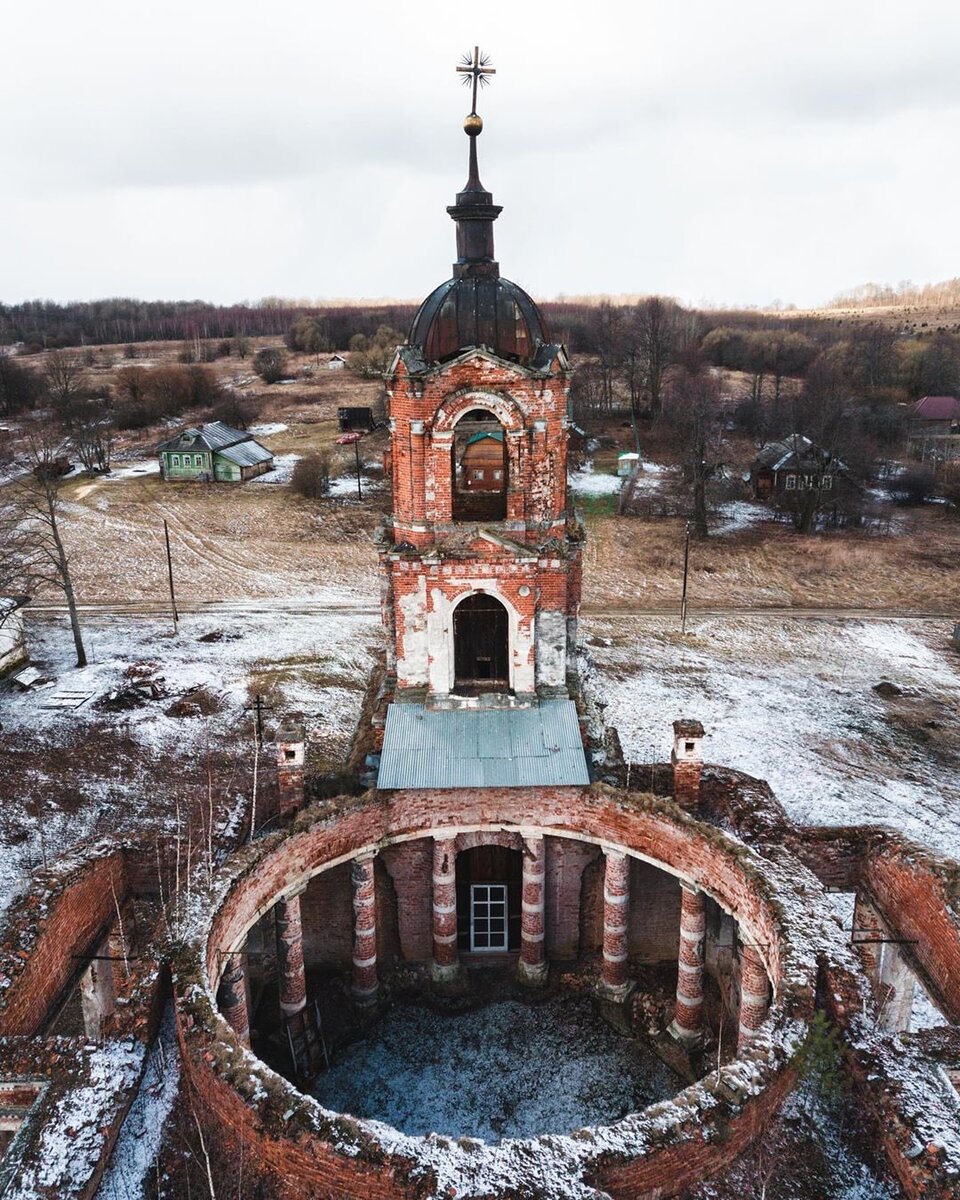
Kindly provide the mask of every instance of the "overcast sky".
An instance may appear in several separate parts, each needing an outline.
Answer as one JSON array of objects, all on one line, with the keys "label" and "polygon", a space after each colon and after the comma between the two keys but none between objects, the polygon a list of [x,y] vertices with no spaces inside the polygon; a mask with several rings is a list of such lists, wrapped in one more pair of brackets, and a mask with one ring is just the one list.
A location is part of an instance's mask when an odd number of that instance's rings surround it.
[{"label": "overcast sky", "polygon": [[470,101],[453,74],[458,57],[478,42],[499,72],[481,98],[480,174],[504,210],[495,228],[500,269],[537,296],[660,292],[693,303],[820,303],[861,282],[933,281],[960,275],[960,7],[955,0],[806,0],[790,5],[772,0],[580,0],[576,3],[330,0],[170,0],[150,5],[110,0],[49,0],[3,6],[0,84],[0,299],[203,298],[224,303],[267,296],[419,298],[449,274],[455,232],[444,210],[466,179],[467,140],[460,127]]}]

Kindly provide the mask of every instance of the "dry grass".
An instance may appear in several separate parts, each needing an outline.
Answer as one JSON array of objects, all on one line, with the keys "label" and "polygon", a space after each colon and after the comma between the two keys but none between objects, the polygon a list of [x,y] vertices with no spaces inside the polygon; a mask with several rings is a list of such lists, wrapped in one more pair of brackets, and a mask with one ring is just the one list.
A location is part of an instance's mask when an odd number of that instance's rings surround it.
[{"label": "dry grass", "polygon": [[[960,607],[960,521],[940,509],[903,511],[904,533],[882,537],[847,532],[801,538],[788,527],[769,524],[691,544],[689,599],[694,607],[749,607],[780,606],[945,611]],[[642,521],[635,519],[596,518],[590,522],[585,558],[584,603],[588,609],[654,609],[679,605],[683,563],[683,521],[677,520]]]}]

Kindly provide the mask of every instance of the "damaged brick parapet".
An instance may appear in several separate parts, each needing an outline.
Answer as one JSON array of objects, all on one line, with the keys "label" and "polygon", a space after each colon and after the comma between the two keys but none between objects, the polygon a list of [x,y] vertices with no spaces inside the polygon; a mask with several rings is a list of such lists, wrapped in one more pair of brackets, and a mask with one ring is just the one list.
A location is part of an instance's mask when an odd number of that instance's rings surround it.
[{"label": "damaged brick parapet", "polygon": [[[885,1034],[879,1027],[879,1012],[864,978],[856,971],[853,961],[823,961],[821,991],[827,1012],[841,1031],[845,1064],[862,1112],[883,1150],[884,1156],[908,1200],[954,1200],[960,1192],[960,1156],[956,1151],[960,1121],[960,1100],[950,1089],[935,1057],[924,1054],[922,1037]],[[954,1143],[952,1155],[943,1141],[944,1135]]]},{"label": "damaged brick parapet", "polygon": [[[188,1079],[202,1101],[198,1114],[214,1128],[226,1124],[269,1175],[286,1179],[291,1200],[325,1191],[345,1197],[387,1198],[441,1195],[448,1170],[483,1196],[505,1196],[526,1183],[528,1170],[537,1178],[584,1179],[623,1199],[645,1196],[658,1187],[664,1197],[720,1170],[746,1148],[794,1084],[790,1061],[813,1009],[812,948],[806,944],[806,908],[816,883],[798,864],[765,861],[718,831],[681,813],[672,802],[595,785],[589,788],[499,789],[377,793],[313,805],[296,817],[290,827],[242,848],[220,873],[177,965],[178,1023]],[[375,1124],[328,1113],[271,1072],[225,1032],[226,1023],[213,1006],[211,991],[224,967],[216,948],[236,944],[254,915],[265,910],[297,880],[356,851],[361,860],[378,847],[385,858],[417,837],[430,843],[423,869],[439,868],[439,900],[454,871],[442,847],[479,845],[487,837],[512,846],[577,836],[607,846],[615,866],[636,856],[661,863],[696,887],[700,882],[741,917],[747,935],[764,946],[764,967],[776,982],[776,1000],[742,1057],[668,1100],[606,1128],[567,1138],[527,1138],[522,1159],[513,1160],[511,1146],[391,1134],[385,1143]],[[538,906],[536,872],[530,869],[527,892],[533,916]],[[619,897],[625,880],[611,879],[610,897]],[[548,1188],[537,1192],[545,1200],[561,1196]]]}]

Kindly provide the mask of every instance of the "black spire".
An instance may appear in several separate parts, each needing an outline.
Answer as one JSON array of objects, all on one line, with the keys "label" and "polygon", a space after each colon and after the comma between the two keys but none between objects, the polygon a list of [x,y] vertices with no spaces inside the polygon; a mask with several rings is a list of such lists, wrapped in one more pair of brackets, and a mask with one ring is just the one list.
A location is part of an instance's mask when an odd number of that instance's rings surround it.
[{"label": "black spire", "polygon": [[456,198],[456,204],[446,209],[457,224],[457,260],[453,268],[454,278],[499,277],[499,266],[494,257],[493,223],[503,208],[494,204],[492,194],[484,189],[479,177],[477,150],[477,138],[483,129],[483,123],[476,111],[477,87],[488,82],[487,77],[496,72],[489,64],[489,58],[480,55],[479,48],[475,48],[473,56],[464,56],[463,64],[456,68],[464,76],[463,83],[473,88],[473,108],[464,122],[464,129],[470,141],[468,181]]}]

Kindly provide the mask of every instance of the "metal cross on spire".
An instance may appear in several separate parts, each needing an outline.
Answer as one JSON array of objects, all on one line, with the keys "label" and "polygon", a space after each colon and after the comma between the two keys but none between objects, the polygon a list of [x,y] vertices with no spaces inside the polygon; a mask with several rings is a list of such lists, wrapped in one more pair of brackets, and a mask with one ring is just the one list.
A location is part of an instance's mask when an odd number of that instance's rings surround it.
[{"label": "metal cross on spire", "polygon": [[464,76],[462,80],[464,86],[472,86],[472,103],[471,116],[476,114],[478,86],[487,86],[490,81],[488,77],[497,72],[491,65],[489,56],[480,53],[479,47],[475,47],[472,58],[469,54],[462,56],[461,65],[456,66],[456,71]]}]

